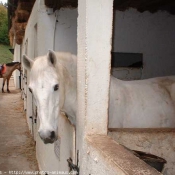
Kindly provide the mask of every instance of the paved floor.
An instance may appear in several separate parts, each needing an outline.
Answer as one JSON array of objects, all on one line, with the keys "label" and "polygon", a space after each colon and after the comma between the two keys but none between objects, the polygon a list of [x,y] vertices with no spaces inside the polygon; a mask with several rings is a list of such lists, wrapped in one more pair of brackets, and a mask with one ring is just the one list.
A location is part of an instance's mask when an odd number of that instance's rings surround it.
[{"label": "paved floor", "polygon": [[[11,80],[10,83],[10,87],[11,93],[2,93],[0,90],[0,174],[15,174],[14,171],[34,171],[38,170],[36,158],[35,153],[35,144],[28,130],[28,127],[26,121],[25,114],[23,110],[23,102],[21,99],[21,94],[19,90],[15,90],[13,80]],[[21,174],[26,174],[25,172],[21,172]],[[2,80],[1,78],[0,83]]]}]

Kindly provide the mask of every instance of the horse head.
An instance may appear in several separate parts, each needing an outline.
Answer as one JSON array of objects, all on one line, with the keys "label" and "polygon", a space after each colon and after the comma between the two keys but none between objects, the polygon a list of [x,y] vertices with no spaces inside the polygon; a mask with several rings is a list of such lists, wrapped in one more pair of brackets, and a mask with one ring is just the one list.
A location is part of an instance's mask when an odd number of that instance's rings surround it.
[{"label": "horse head", "polygon": [[53,143],[56,139],[57,141],[58,116],[60,111],[59,107],[60,91],[60,82],[58,74],[56,69],[57,63],[57,59],[55,54],[53,51],[49,51],[49,52],[46,56],[42,56],[37,58],[33,60],[29,58],[25,55],[23,57],[23,63],[26,69],[30,70],[29,91],[33,94],[34,100],[38,110],[38,116],[40,120],[40,124],[38,132],[40,136],[40,137],[44,142],[45,143]]},{"label": "horse head", "polygon": [[16,67],[16,69],[18,69],[21,73],[21,63],[19,61]]}]

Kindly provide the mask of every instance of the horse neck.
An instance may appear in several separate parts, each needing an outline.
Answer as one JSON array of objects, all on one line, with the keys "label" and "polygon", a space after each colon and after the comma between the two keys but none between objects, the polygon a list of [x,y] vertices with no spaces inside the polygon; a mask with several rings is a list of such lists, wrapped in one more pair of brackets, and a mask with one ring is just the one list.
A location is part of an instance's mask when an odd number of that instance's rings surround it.
[{"label": "horse neck", "polygon": [[16,64],[12,66],[8,66],[6,67],[10,70],[11,74],[14,70],[18,69],[18,64]]},{"label": "horse neck", "polygon": [[[76,69],[72,70],[65,68],[58,68],[58,70],[62,69],[61,78],[61,85],[62,90],[60,89],[62,92],[61,91],[62,96],[62,100],[61,100],[63,104],[61,104],[62,111],[63,111],[69,116],[73,118],[75,118],[76,114],[76,102],[77,104],[76,97],[77,82],[76,65],[74,68]],[[59,74],[60,76],[60,73]]]},{"label": "horse neck", "polygon": [[76,109],[77,99],[76,100],[77,94],[77,82],[75,78],[70,77],[69,81],[70,79],[70,81],[65,87],[65,100],[64,107],[66,111],[69,111],[67,112],[71,114],[68,114],[73,117],[75,117],[76,113]]},{"label": "horse neck", "polygon": [[18,64],[15,64],[14,69],[14,70],[19,69]]}]

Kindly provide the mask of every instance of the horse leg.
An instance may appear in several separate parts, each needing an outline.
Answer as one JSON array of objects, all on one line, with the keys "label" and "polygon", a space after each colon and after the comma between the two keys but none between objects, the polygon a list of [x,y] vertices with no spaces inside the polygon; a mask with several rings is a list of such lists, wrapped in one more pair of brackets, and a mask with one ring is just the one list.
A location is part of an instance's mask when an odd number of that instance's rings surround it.
[{"label": "horse leg", "polygon": [[2,93],[4,93],[4,87],[6,79],[7,78],[3,78],[3,82],[2,89]]},{"label": "horse leg", "polygon": [[9,86],[9,81],[11,76],[10,75],[7,79],[7,92],[10,93]]}]

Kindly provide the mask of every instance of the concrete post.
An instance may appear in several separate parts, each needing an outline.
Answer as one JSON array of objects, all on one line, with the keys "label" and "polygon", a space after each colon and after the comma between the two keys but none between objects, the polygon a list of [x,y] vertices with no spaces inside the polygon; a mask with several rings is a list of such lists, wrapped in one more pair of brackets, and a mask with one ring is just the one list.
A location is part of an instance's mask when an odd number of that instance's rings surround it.
[{"label": "concrete post", "polygon": [[78,91],[77,96],[78,100],[77,119],[77,125],[76,123],[77,132],[76,136],[77,140],[77,148],[80,152],[80,157],[79,157],[81,169],[81,174],[86,174],[85,169],[86,165],[86,143],[85,139],[87,135],[96,134],[100,134],[107,135],[108,113],[108,100],[110,76],[110,69],[111,47],[113,11],[113,0],[78,0],[78,40],[77,38],[78,45],[78,68],[77,73],[78,79],[77,83]]}]

